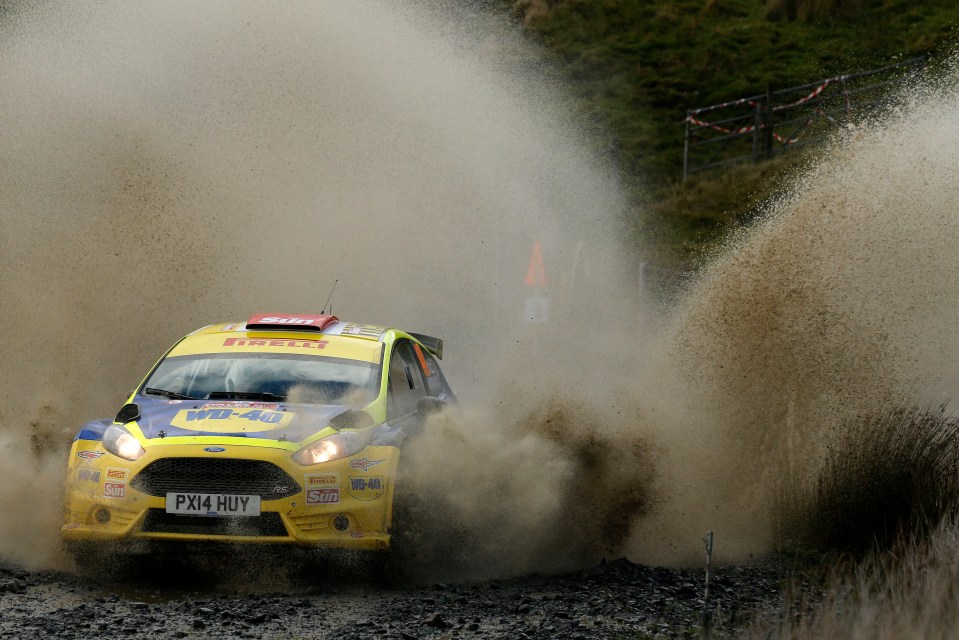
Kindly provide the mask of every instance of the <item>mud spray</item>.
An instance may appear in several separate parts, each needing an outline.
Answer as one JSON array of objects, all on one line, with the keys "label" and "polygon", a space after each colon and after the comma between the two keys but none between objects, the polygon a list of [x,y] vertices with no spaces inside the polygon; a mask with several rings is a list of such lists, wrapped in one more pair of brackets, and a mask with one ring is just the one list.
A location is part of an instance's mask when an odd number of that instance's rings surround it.
[{"label": "mud spray", "polygon": [[927,85],[911,87],[881,120],[842,132],[818,162],[801,172],[785,198],[770,205],[763,220],[739,234],[689,289],[657,344],[652,369],[658,376],[642,384],[647,402],[667,398],[667,403],[646,404],[658,416],[657,431],[667,446],[663,480],[670,483],[665,513],[638,523],[632,543],[651,558],[689,562],[694,549],[665,542],[690,539],[689,532],[716,529],[730,559],[764,550],[771,542],[771,519],[791,505],[775,505],[781,483],[814,475],[824,448],[859,417],[905,403],[951,403],[959,390],[956,350],[959,345],[959,208],[953,186],[959,163],[959,117],[956,68],[932,70]]},{"label": "mud spray", "polygon": [[[635,304],[636,278],[622,240],[624,212],[613,171],[591,153],[518,34],[499,18],[434,1],[399,10],[383,3],[330,1],[265,7],[257,3],[88,3],[69,7],[7,3],[0,15],[0,108],[5,124],[0,133],[0,292],[7,329],[0,336],[4,480],[0,494],[0,556],[31,566],[59,565],[57,536],[64,451],[75,428],[87,419],[111,414],[147,367],[175,339],[198,326],[267,310],[316,311],[337,278],[334,312],[347,319],[398,325],[447,339],[447,371],[465,404],[461,415],[429,424],[430,436],[411,448],[411,487],[470,540],[472,576],[564,568],[613,552],[649,562],[692,562],[706,527],[716,530],[726,561],[764,550],[769,545],[768,486],[784,466],[814,457],[814,442],[838,417],[900,394],[951,394],[956,372],[949,355],[956,345],[957,214],[948,191],[956,171],[959,113],[953,96],[918,101],[886,124],[865,129],[797,183],[795,190],[703,273],[658,336]],[[542,245],[548,288],[530,292],[523,281],[535,241]],[[549,323],[528,323],[527,296],[549,296]]]},{"label": "mud spray", "polygon": [[[509,390],[537,386],[540,372],[568,363],[534,354],[568,350],[571,360],[598,350],[613,316],[605,310],[627,273],[618,243],[623,210],[612,170],[596,161],[537,70],[537,57],[505,20],[437,2],[410,4],[329,1],[266,7],[259,3],[4,3],[0,19],[0,114],[0,213],[2,220],[0,297],[9,330],[0,338],[4,471],[0,552],[26,564],[55,564],[65,447],[84,420],[111,414],[147,368],[176,338],[206,323],[242,319],[262,310],[320,310],[335,278],[334,312],[347,319],[399,326],[446,339],[447,370],[461,395],[480,407],[534,402]],[[504,505],[506,520],[556,487],[550,450],[526,447],[530,455],[508,457],[494,475],[540,486],[524,501]],[[579,329],[555,343],[525,323],[526,271],[535,243],[541,245],[547,285],[535,294],[549,296],[551,323]],[[565,394],[575,401],[614,373],[592,373],[581,364],[571,379],[587,380]],[[498,449],[511,451],[524,434],[504,430]],[[488,435],[497,427],[487,414],[471,424]]]}]

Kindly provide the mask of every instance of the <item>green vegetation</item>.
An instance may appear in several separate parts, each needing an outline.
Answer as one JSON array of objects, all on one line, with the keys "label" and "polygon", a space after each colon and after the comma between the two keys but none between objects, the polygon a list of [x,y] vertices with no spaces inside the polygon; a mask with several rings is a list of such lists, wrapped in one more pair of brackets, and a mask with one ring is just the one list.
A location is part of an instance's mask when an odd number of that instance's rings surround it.
[{"label": "green vegetation", "polygon": [[530,34],[555,55],[588,122],[595,122],[608,138],[610,150],[628,178],[638,202],[643,193],[643,209],[652,213],[642,232],[663,239],[661,260],[685,263],[699,248],[722,236],[728,225],[747,218],[758,204],[780,189],[784,163],[772,168],[745,167],[699,176],[683,184],[681,178],[685,110],[765,92],[767,86],[783,88],[845,73],[874,68],[917,55],[942,52],[952,45],[954,29],[959,25],[959,5],[953,0],[505,0]]}]

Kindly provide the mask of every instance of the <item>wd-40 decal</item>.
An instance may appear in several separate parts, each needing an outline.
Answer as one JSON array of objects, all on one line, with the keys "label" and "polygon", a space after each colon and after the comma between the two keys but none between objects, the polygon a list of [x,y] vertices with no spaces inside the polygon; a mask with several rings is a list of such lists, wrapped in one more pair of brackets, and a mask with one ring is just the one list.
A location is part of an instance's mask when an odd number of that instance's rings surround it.
[{"label": "wd-40 decal", "polygon": [[239,433],[268,431],[288,426],[294,416],[293,412],[276,411],[261,409],[240,409],[224,407],[218,408],[185,409],[178,412],[171,420],[170,425],[183,429],[213,433]]},{"label": "wd-40 decal", "polygon": [[349,476],[348,490],[350,495],[358,500],[367,501],[374,500],[382,496],[385,491],[385,483],[382,476],[373,476],[369,477],[361,476]]},{"label": "wd-40 decal", "polygon": [[99,483],[101,475],[101,471],[98,469],[93,469],[85,467],[78,467],[75,473],[75,478],[77,481],[86,482]]}]

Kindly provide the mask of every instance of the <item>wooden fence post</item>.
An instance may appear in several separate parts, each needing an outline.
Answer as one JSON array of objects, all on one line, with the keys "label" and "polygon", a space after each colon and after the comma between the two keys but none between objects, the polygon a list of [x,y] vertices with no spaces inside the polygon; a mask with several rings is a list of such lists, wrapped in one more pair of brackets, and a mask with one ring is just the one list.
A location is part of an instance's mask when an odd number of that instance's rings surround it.
[{"label": "wooden fence post", "polygon": [[772,92],[770,87],[767,83],[766,99],[765,99],[763,124],[764,126],[764,154],[767,159],[773,158],[773,113]]},{"label": "wooden fence post", "polygon": [[757,101],[754,105],[753,140],[752,141],[752,159],[754,163],[758,163],[761,159],[762,155],[760,152],[761,138],[763,130],[763,124],[762,107],[761,103]]}]

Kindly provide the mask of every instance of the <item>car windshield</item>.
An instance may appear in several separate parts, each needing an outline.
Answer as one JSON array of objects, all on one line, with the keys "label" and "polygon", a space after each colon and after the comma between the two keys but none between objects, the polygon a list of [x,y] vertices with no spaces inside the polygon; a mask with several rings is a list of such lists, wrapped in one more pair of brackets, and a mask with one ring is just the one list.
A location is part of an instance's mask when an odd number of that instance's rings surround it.
[{"label": "car windshield", "polygon": [[379,389],[379,364],[338,358],[276,354],[204,354],[198,355],[168,357],[159,364],[141,389],[141,394],[208,399],[211,394],[220,399],[270,399],[285,400],[292,403],[363,405],[375,399]]}]

